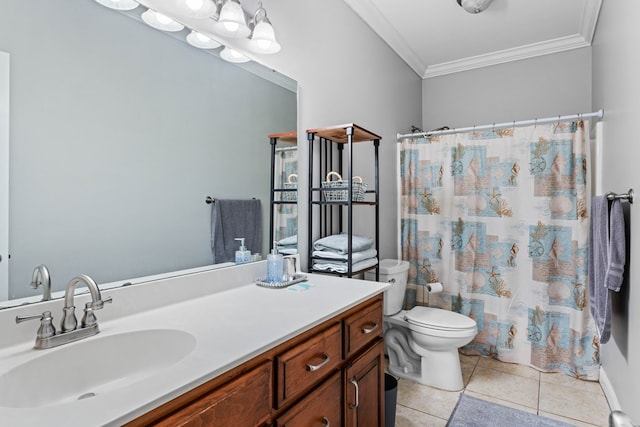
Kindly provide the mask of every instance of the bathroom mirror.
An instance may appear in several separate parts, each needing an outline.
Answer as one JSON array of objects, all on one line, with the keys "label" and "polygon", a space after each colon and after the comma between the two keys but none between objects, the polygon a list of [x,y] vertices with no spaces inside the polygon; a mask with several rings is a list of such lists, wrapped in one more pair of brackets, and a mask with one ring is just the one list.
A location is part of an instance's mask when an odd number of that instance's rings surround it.
[{"label": "bathroom mirror", "polygon": [[61,291],[72,277],[84,272],[101,284],[211,265],[210,226],[211,205],[205,203],[206,197],[239,199],[258,198],[262,204],[263,248],[248,248],[264,255],[269,247],[270,153],[269,134],[296,129],[296,82],[251,62],[242,68],[189,45],[179,36],[170,36],[91,0],[29,0],[4,2],[0,8],[0,50],[10,55],[9,272],[8,299],[41,296],[42,290],[30,289],[32,271],[39,263],[49,266],[54,291]]}]

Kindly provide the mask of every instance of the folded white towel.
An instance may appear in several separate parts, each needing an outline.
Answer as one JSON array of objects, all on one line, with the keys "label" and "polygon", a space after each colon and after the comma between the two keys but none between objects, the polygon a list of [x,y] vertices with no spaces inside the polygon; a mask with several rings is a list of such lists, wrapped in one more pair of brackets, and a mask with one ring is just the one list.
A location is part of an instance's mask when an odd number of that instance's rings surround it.
[{"label": "folded white towel", "polygon": [[298,253],[298,249],[295,247],[278,247],[277,249],[278,253],[282,254],[283,255],[293,255]]},{"label": "folded white towel", "polygon": [[[315,261],[313,266],[313,270],[322,271],[329,271],[339,273],[348,273],[348,262],[321,262]],[[378,263],[378,259],[374,257],[357,262],[352,264],[352,272],[357,272],[372,266],[376,265]]]},{"label": "folded white towel", "polygon": [[282,239],[277,242],[278,247],[279,246],[297,246],[297,235],[293,235]]},{"label": "folded white towel", "polygon": [[[311,253],[313,257],[335,260],[346,261],[348,260],[348,253],[341,253],[333,251],[325,250],[316,250]],[[374,247],[363,251],[357,252],[352,253],[352,262],[355,263],[366,259],[373,258],[377,256],[377,251]]]},{"label": "folded white towel", "polygon": [[[331,235],[317,240],[313,245],[313,250],[328,250],[344,254],[348,253],[348,235],[345,233],[337,235]],[[372,238],[356,235],[352,235],[352,246],[351,251],[355,253],[356,252],[362,251],[372,248],[375,242]]]}]

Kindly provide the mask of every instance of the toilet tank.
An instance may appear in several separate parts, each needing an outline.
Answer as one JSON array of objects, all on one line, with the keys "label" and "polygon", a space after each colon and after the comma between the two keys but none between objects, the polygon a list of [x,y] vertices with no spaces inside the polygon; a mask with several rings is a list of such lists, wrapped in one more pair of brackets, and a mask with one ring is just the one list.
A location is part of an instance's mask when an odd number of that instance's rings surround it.
[{"label": "toilet tank", "polygon": [[[409,265],[409,261],[390,259],[385,259],[380,261],[379,266],[379,282],[384,282],[389,283],[393,286],[384,291],[383,310],[383,315],[392,315],[398,313],[403,307],[408,275]],[[365,272],[365,280],[375,281],[375,270]]]}]

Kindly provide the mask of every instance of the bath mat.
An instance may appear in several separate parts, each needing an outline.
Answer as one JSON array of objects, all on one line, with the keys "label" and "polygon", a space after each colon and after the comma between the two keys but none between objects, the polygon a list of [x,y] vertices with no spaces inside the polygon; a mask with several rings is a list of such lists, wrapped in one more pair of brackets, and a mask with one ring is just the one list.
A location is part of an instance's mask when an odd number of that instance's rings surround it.
[{"label": "bath mat", "polygon": [[540,427],[572,427],[572,425],[559,421],[526,412],[476,398],[463,394],[461,394],[454,410],[445,427],[527,427],[531,426]]}]

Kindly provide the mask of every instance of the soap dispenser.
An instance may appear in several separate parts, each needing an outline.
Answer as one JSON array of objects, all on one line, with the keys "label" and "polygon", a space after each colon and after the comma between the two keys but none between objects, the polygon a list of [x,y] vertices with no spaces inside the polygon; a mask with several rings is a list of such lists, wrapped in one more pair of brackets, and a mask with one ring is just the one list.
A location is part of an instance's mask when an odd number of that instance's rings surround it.
[{"label": "soap dispenser", "polygon": [[245,238],[237,238],[233,239],[241,242],[239,249],[235,253],[235,264],[241,264],[251,262],[252,257],[250,252],[245,245]]},{"label": "soap dispenser", "polygon": [[283,278],[283,264],[284,266],[283,256],[279,254],[276,248],[276,242],[274,242],[273,247],[271,253],[267,255],[267,274],[266,281],[269,283],[275,283],[282,282]]}]

